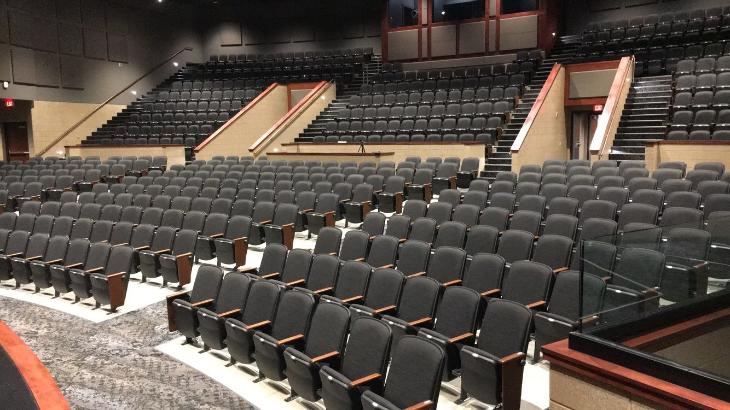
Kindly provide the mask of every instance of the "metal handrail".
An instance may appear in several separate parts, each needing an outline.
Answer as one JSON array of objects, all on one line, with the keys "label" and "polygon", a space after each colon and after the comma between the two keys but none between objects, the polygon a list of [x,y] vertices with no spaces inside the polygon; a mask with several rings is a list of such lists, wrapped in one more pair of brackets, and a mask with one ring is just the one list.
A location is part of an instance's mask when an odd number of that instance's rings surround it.
[{"label": "metal handrail", "polygon": [[75,130],[95,114],[138,82],[154,72],[166,64],[185,51],[192,51],[193,47],[184,47],[166,59],[156,65],[115,94],[104,101],[88,114],[69,128],[42,150],[39,151],[36,155],[41,156],[44,154],[61,141],[72,132]]}]

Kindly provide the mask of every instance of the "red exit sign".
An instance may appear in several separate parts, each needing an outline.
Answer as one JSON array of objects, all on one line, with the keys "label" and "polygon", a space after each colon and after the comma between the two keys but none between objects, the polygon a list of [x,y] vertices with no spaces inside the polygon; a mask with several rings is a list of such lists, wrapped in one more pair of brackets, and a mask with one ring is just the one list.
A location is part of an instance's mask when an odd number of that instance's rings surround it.
[{"label": "red exit sign", "polygon": [[8,98],[7,98],[3,100],[3,106],[7,108],[13,108],[15,105],[14,99]]},{"label": "red exit sign", "polygon": [[602,112],[604,107],[603,105],[594,105],[593,107],[593,111],[596,112]]}]

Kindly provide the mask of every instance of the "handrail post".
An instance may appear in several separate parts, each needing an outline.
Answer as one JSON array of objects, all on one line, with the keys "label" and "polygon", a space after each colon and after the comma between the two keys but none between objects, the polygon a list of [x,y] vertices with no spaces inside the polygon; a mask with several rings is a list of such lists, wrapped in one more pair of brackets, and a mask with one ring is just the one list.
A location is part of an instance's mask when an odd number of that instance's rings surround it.
[{"label": "handrail post", "polygon": [[35,154],[37,156],[41,156],[61,141],[72,132],[107,105],[137,83],[163,66],[185,51],[192,51],[193,47],[184,47],[163,61],[159,63],[112,96],[108,98],[88,114],[69,128],[47,146]]}]

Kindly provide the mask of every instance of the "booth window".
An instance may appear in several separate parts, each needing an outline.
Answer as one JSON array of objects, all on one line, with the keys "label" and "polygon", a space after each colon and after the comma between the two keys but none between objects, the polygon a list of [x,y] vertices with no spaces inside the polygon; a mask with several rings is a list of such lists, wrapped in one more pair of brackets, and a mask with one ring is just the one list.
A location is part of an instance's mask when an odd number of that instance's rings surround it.
[{"label": "booth window", "polygon": [[418,0],[389,0],[388,7],[388,14],[389,24],[391,28],[418,25]]},{"label": "booth window", "polygon": [[433,0],[433,14],[432,19],[434,22],[455,21],[465,20],[484,17],[485,13],[485,0]]},{"label": "booth window", "polygon": [[507,14],[518,13],[523,12],[534,11],[538,9],[538,0],[501,0],[501,14]]}]

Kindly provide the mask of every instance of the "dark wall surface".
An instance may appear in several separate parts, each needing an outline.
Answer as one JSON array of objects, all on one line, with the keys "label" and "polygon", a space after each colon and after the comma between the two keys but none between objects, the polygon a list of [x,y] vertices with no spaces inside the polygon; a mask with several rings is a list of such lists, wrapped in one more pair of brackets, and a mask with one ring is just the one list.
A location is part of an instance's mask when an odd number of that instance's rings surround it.
[{"label": "dark wall surface", "polygon": [[[180,56],[180,62],[201,60],[200,38],[192,14],[184,9],[150,1],[72,0],[0,0],[0,81],[9,81],[13,85],[7,90],[0,90],[0,96],[32,100],[87,102],[101,102],[169,55],[185,46],[191,46],[197,49]],[[176,70],[171,65],[135,87],[144,90]],[[130,94],[120,97],[116,103],[123,103],[135,97]]]}]

